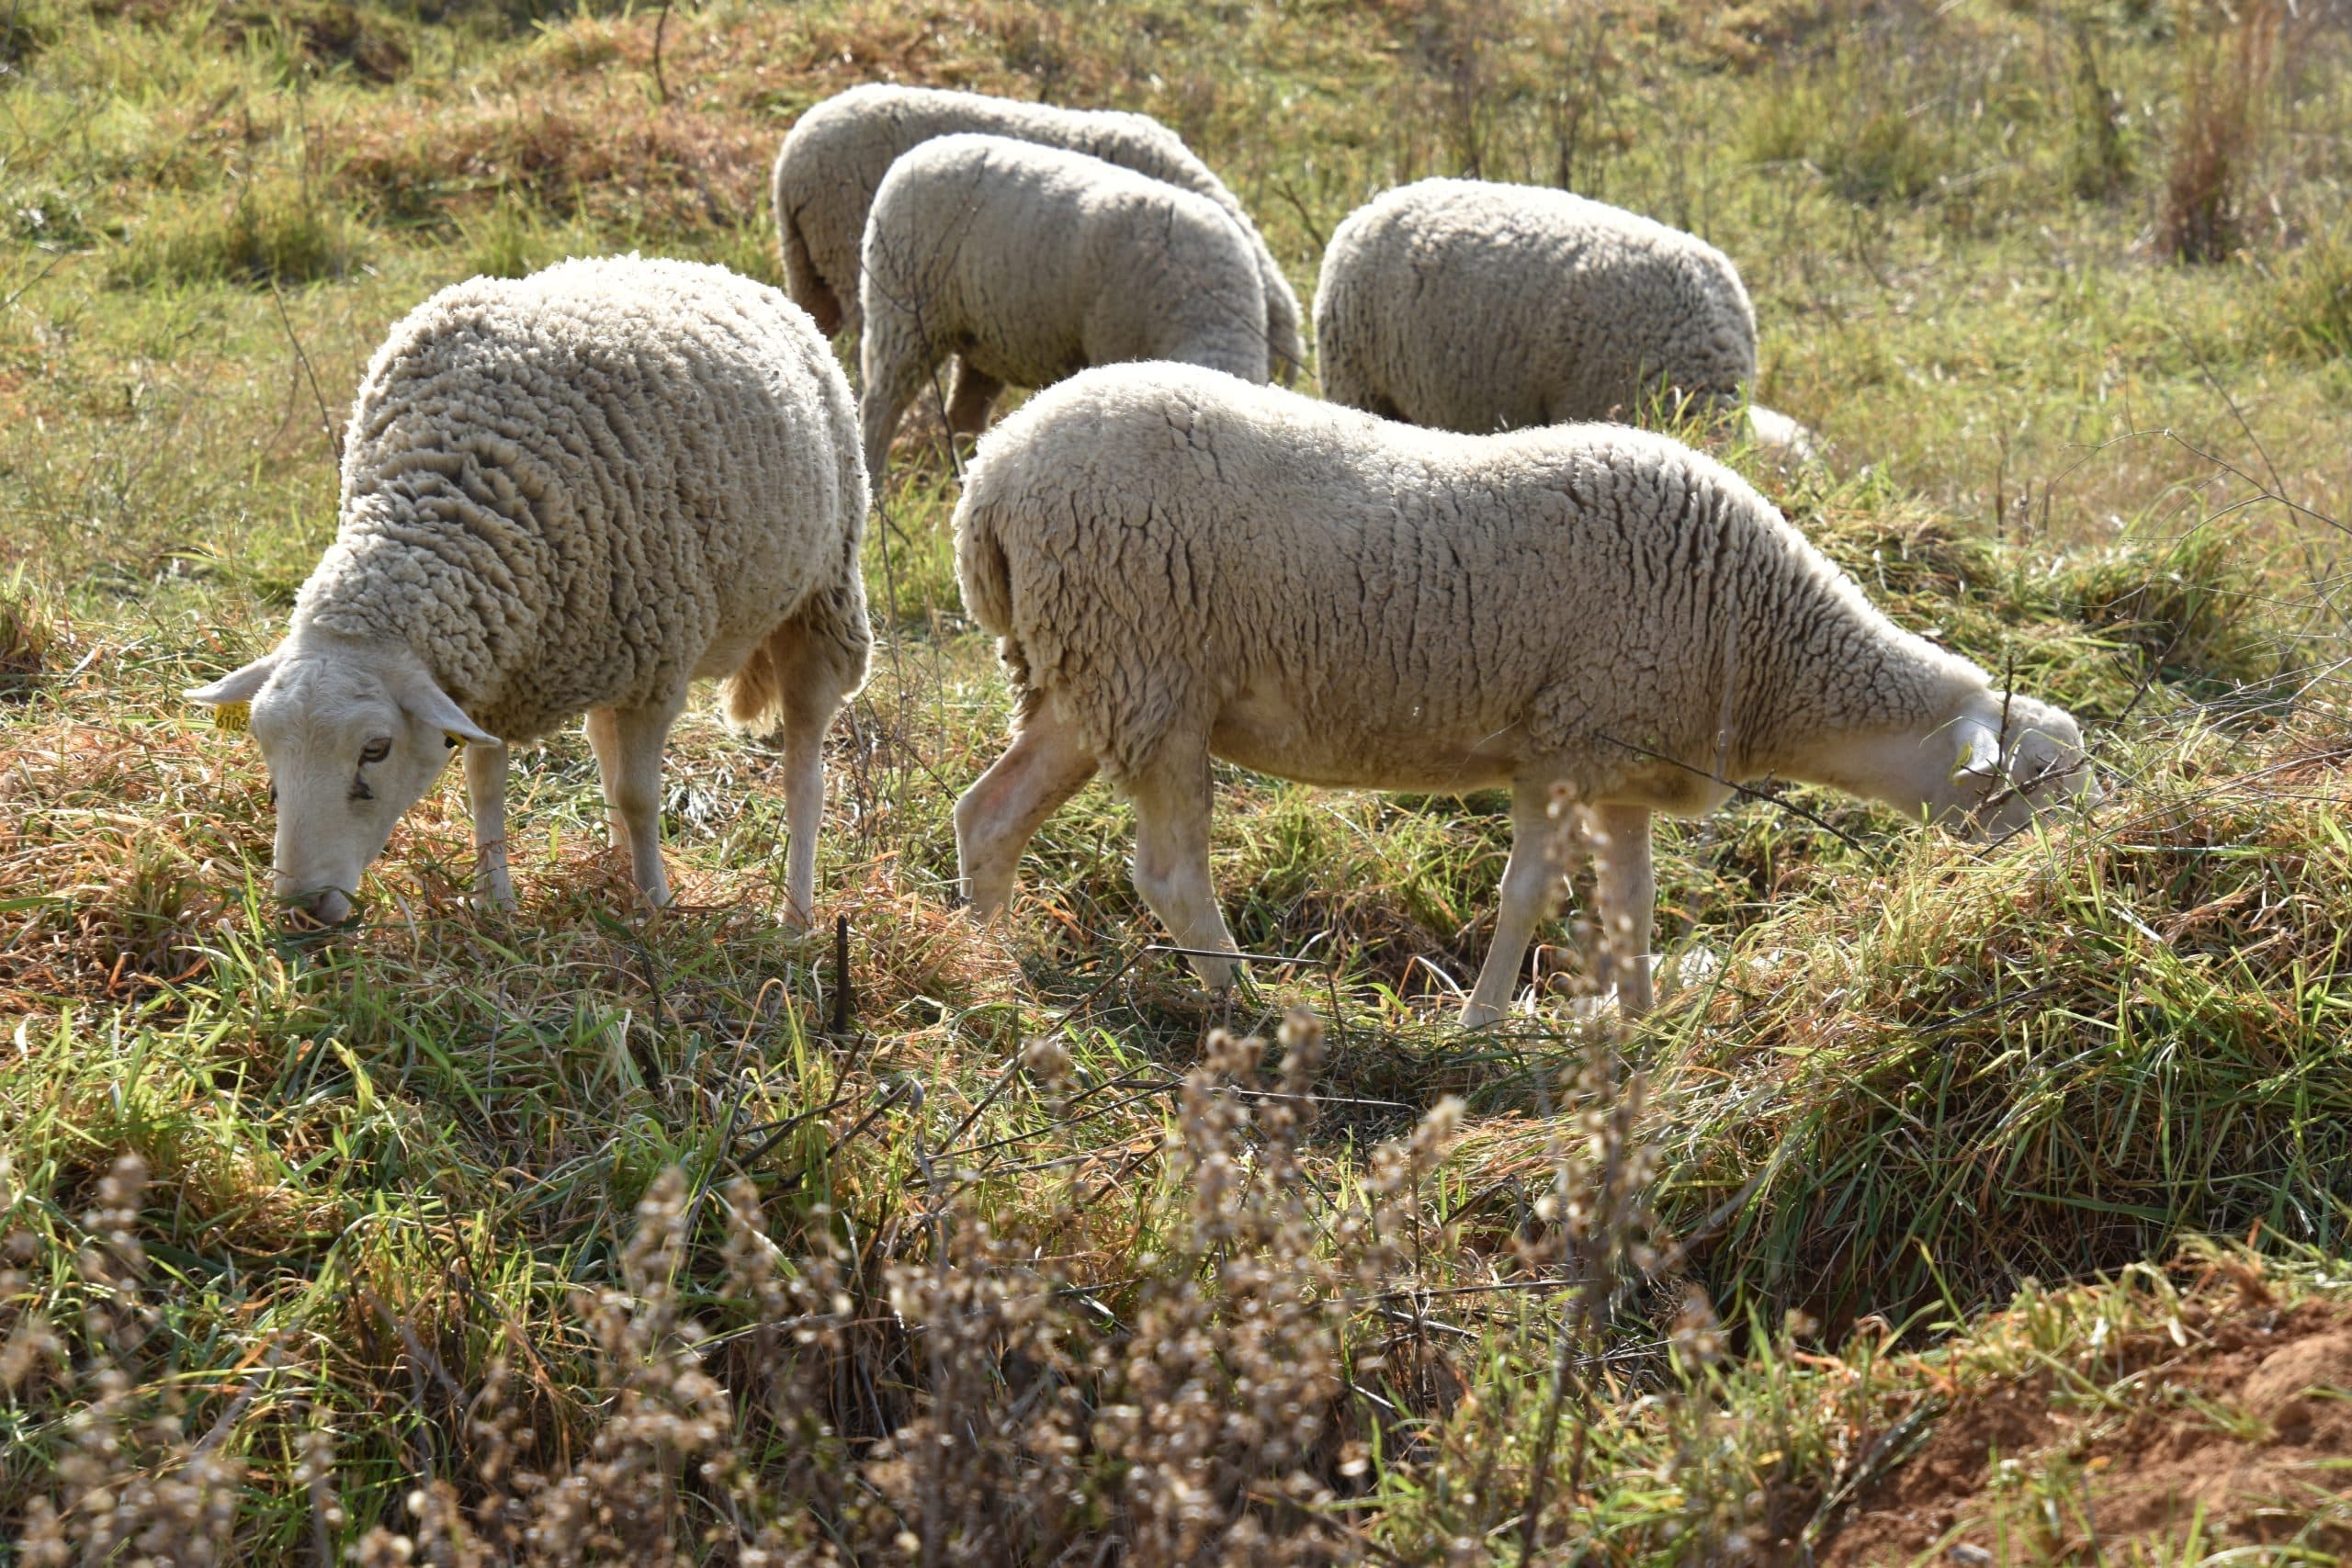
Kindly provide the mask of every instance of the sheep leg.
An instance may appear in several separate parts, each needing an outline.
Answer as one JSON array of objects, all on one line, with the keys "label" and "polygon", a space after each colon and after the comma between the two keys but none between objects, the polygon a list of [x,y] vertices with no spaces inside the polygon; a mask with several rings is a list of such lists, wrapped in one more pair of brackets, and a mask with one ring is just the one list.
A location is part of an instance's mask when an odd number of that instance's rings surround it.
[{"label": "sheep leg", "polygon": [[667,904],[671,897],[660,849],[661,772],[663,745],[678,705],[667,705],[623,709],[591,709],[583,725],[598,761],[612,843],[616,847],[627,845],[633,880],[649,903],[657,908]]},{"label": "sheep leg", "polygon": [[817,842],[824,812],[825,788],[822,746],[836,704],[826,704],[822,714],[803,711],[797,704],[788,710],[782,740],[785,756],[787,849],[786,926],[794,931],[807,929],[813,908]]},{"label": "sheep leg", "polygon": [[1638,1018],[1652,1009],[1654,998],[1649,955],[1655,914],[1656,891],[1649,808],[1641,806],[1616,804],[1592,807],[1593,825],[1607,841],[1595,847],[1596,911],[1600,931],[1602,971],[1616,986],[1621,1015],[1628,1019]]},{"label": "sheep leg", "polygon": [[1238,968],[1230,958],[1201,956],[1205,953],[1238,953],[1218,906],[1209,871],[1209,835],[1212,793],[1204,750],[1173,766],[1156,769],[1132,781],[1136,822],[1136,843],[1132,872],[1136,888],[1210,988],[1222,990],[1232,986]]},{"label": "sheep leg", "polygon": [[968,360],[959,356],[955,362],[955,370],[944,419],[951,434],[976,437],[986,429],[992,403],[1003,389],[1003,382],[975,368]]},{"label": "sheep leg", "polygon": [[509,750],[503,746],[466,745],[463,749],[463,761],[477,852],[476,882],[477,898],[481,903],[502,909],[513,909],[514,902],[509,873],[505,822],[505,790],[509,762]]},{"label": "sheep leg", "polygon": [[876,500],[880,498],[888,454],[902,418],[938,362],[909,312],[890,308],[868,321],[861,340],[861,417],[864,449],[870,483]]},{"label": "sheep leg", "polygon": [[961,895],[977,917],[987,919],[1003,908],[1012,895],[1020,854],[1041,824],[1084,784],[1096,770],[1096,759],[1046,706],[1035,713],[1005,753],[958,799],[955,811]]},{"label": "sheep leg", "polygon": [[1561,877],[1554,854],[1555,825],[1549,814],[1550,780],[1522,780],[1514,783],[1512,807],[1513,841],[1499,885],[1497,924],[1487,955],[1458,1020],[1464,1028],[1482,1027],[1500,1018],[1514,991],[1521,960]]}]

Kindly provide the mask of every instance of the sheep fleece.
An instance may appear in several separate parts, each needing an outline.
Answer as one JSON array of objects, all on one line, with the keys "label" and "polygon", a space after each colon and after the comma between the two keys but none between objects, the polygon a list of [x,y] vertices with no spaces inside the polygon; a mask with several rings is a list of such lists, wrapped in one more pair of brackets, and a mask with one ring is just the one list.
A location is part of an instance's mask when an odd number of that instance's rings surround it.
[{"label": "sheep fleece", "polygon": [[369,365],[347,430],[339,534],[300,594],[293,619],[344,635],[409,641],[475,722],[510,742],[543,734],[590,707],[625,708],[676,697],[695,674],[730,674],[774,627],[796,615],[846,671],[864,672],[869,640],[856,558],[867,496],[850,392],[826,343],[782,293],[712,265],[633,257],[566,262],[518,281],[479,277],[439,291],[396,325]]},{"label": "sheep fleece", "polygon": [[[868,349],[901,336],[922,340],[935,357],[955,350],[978,370],[1013,385],[1045,387],[1094,362],[1176,358],[1261,381],[1268,378],[1261,285],[1247,239],[1223,210],[1204,197],[1084,154],[992,136],[957,135],[930,141],[896,162],[877,194],[865,243]],[[889,384],[868,361],[867,395]]]},{"label": "sheep fleece", "polygon": [[1299,301],[1261,234],[1231,190],[1165,126],[1147,116],[1121,111],[1080,110],[943,89],[867,85],[837,95],[806,112],[786,135],[773,172],[772,192],[788,291],[828,333],[855,324],[857,268],[862,237],[876,192],[892,164],[904,152],[932,138],[959,132],[988,134],[1082,152],[1209,198],[1237,222],[1251,245],[1265,292],[1266,341],[1271,358],[1287,371],[1304,360]]},{"label": "sheep fleece", "polygon": [[1143,365],[1092,369],[1037,396],[980,443],[956,516],[958,573],[968,607],[1001,641],[1024,722],[1049,695],[1114,777],[1133,776],[1202,743],[1243,765],[1312,783],[1446,791],[1499,784],[1526,762],[1543,762],[1586,799],[1634,798],[1668,810],[1701,808],[1690,769],[1717,772],[1719,738],[1731,777],[1756,776],[1822,732],[1894,728],[1929,711],[1976,667],[1896,627],[1762,498],[1725,467],[1662,435],[1617,425],[1570,425],[1476,437],[1396,423],[1190,367]]},{"label": "sheep fleece", "polygon": [[1598,201],[1547,188],[1468,180],[1430,179],[1388,191],[1342,220],[1326,251],[1314,310],[1323,389],[1333,400],[1439,428],[1474,433],[1628,415],[1665,386],[1717,404],[1734,401],[1755,378],[1757,330],[1752,306],[1736,268],[1723,254],[1691,235]]}]

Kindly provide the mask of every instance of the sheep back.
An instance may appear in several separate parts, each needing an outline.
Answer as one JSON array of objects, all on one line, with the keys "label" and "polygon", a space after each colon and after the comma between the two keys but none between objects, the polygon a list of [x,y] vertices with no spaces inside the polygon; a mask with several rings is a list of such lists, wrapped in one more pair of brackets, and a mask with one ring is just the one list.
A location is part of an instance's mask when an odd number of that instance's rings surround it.
[{"label": "sheep back", "polygon": [[772,194],[788,291],[828,334],[859,325],[858,271],[861,242],[874,197],[894,161],[932,138],[960,132],[989,134],[1084,153],[1207,197],[1235,220],[1248,239],[1261,273],[1269,356],[1287,380],[1303,362],[1302,313],[1297,298],[1262,237],[1232,191],[1167,127],[1147,116],[1124,111],[1080,110],[956,91],[879,85],[854,87],[809,108],[786,137],[773,171]]},{"label": "sheep back", "polygon": [[956,516],[959,579],[971,614],[999,638],[1024,721],[1049,697],[1114,777],[1136,774],[1180,746],[1203,745],[1241,764],[1312,784],[1457,791],[1500,784],[1537,761],[1594,800],[1632,793],[1662,809],[1697,811],[1712,802],[1702,774],[1755,775],[1826,729],[1898,728],[1982,671],[1894,626],[1755,491],[1722,465],[1666,437],[1622,426],[1567,425],[1483,437],[1421,430],[1189,367],[1145,364],[1089,370],[1033,399],[979,443]]},{"label": "sheep back", "polygon": [[1048,385],[1091,364],[1162,357],[1203,365],[1262,382],[1268,377],[1261,286],[1248,239],[1224,210],[1204,197],[1091,156],[994,136],[958,134],[928,141],[895,162],[877,192],[865,238],[863,296],[869,344],[903,334],[940,355],[953,352],[995,379],[1029,388]]},{"label": "sheep back", "polygon": [[1597,201],[1554,189],[1468,180],[1430,179],[1388,191],[1351,214],[1336,229],[1325,255],[1314,310],[1319,371],[1328,398],[1417,423],[1474,434],[1579,420],[1629,418],[1661,389],[1671,387],[1715,406],[1735,402],[1755,378],[1757,333],[1752,307],[1736,268],[1722,253],[1688,233]]},{"label": "sheep back", "polygon": [[863,674],[868,640],[857,554],[867,495],[850,391],[826,342],[780,292],[712,265],[629,257],[567,262],[517,281],[480,277],[442,289],[397,323],[368,366],[347,428],[338,535],[298,597],[294,627],[409,641],[475,722],[511,741],[544,733],[584,709],[680,699],[692,676],[731,674],[773,628],[798,615],[835,666]]}]

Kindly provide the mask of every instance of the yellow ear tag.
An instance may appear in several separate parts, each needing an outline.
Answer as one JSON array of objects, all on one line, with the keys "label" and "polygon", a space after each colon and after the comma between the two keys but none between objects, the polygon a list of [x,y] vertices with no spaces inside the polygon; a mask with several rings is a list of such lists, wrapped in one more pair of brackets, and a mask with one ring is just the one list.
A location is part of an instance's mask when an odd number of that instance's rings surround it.
[{"label": "yellow ear tag", "polygon": [[212,713],[215,727],[224,731],[234,733],[245,732],[249,728],[251,709],[250,702],[237,701],[213,705]]}]

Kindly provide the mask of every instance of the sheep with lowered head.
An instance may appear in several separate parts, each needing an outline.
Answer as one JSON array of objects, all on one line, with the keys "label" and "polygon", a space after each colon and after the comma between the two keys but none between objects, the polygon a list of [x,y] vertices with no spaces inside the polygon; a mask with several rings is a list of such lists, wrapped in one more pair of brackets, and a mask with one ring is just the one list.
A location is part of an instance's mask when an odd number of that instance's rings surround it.
[{"label": "sheep with lowered head", "polygon": [[1198,364],[1263,383],[1268,378],[1262,287],[1248,239],[1228,214],[1207,198],[1082,153],[989,135],[959,134],[932,139],[898,159],[879,186],[866,227],[863,256],[862,414],[867,470],[878,491],[888,446],[905,411],[944,359],[958,355],[957,402],[947,411],[950,429],[976,433],[986,425],[989,398],[1001,385],[1046,386],[1092,364],[1159,359]]},{"label": "sheep with lowered head", "polygon": [[786,757],[788,919],[808,918],[823,795],[821,742],[835,711],[865,678],[869,641],[858,555],[867,495],[849,389],[824,340],[782,293],[715,266],[633,257],[566,262],[520,280],[477,278],[437,292],[397,324],[367,369],[345,434],[338,536],[299,593],[286,639],[270,653],[188,696],[250,723],[274,779],[276,891],[332,921],[348,912],[362,871],[461,746],[485,897],[510,904],[503,798],[510,748],[584,713],[616,845],[627,845],[637,886],[655,905],[668,901],[659,837],[662,747],[695,676],[722,676],[729,722],[779,737]]},{"label": "sheep with lowered head", "polygon": [[957,91],[875,84],[852,88],[817,105],[799,118],[785,139],[773,172],[772,191],[787,290],[829,335],[859,325],[858,265],[869,209],[885,175],[896,159],[927,140],[961,131],[997,135],[1091,155],[1209,198],[1236,220],[1250,244],[1264,292],[1264,340],[1274,373],[1287,383],[1304,363],[1299,300],[1258,231],[1230,189],[1165,126],[1145,115],[1121,111],[1080,110]]},{"label": "sheep with lowered head", "polygon": [[[1335,229],[1324,257],[1313,312],[1322,389],[1332,400],[1417,424],[1476,434],[1566,422],[1634,418],[1648,400],[1675,390],[1705,409],[1734,409],[1756,378],[1757,331],[1752,306],[1736,267],[1723,253],[1691,235],[1597,200],[1543,187],[1440,177],[1391,189],[1352,213]],[[1760,407],[1751,412],[1758,438],[1802,457],[1811,447],[1802,424]]]},{"label": "sheep with lowered head", "polygon": [[[1514,825],[1494,942],[1461,1017],[1475,1025],[1498,1016],[1559,872],[1549,856],[1555,786],[1586,807],[1611,842],[1596,897],[1620,998],[1629,1013],[1650,1005],[1651,812],[1700,815],[1763,774],[1827,784],[1983,835],[2008,833],[2092,784],[2075,721],[2054,705],[1997,690],[1977,665],[1897,627],[1754,490],[1722,465],[1664,436],[1618,425],[1566,425],[1478,437],[1418,429],[1190,367],[1136,365],[1091,369],[1039,395],[981,440],[955,516],[959,581],[969,611],[998,638],[1016,692],[1015,739],[955,808],[962,892],[984,917],[1008,902],[1021,850],[1041,822],[1099,769],[1133,795],[1136,888],[1183,948],[1236,952],[1209,877],[1210,757],[1317,785],[1443,793],[1509,787]],[[1211,985],[1229,983],[1232,960],[1193,960]]]}]

